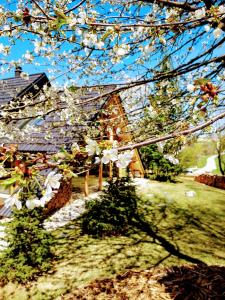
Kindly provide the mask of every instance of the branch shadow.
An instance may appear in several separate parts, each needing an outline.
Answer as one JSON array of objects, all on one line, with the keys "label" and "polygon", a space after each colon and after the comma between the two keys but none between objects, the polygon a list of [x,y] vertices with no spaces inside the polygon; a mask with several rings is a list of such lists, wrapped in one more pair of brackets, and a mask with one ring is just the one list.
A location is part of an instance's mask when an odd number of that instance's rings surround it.
[{"label": "branch shadow", "polygon": [[66,226],[55,231],[56,247],[55,273],[54,277],[61,281],[62,275],[61,269],[63,269],[63,280],[69,282],[72,286],[76,285],[85,284],[97,278],[107,278],[128,270],[154,269],[155,267],[179,265],[187,263],[202,265],[206,264],[213,255],[213,262],[218,261],[218,264],[225,261],[223,240],[224,236],[223,224],[215,218],[215,213],[203,210],[188,210],[178,207],[173,204],[163,203],[162,199],[159,199],[160,204],[147,202],[138,208],[138,212],[131,224],[129,232],[123,235],[100,238],[95,238],[81,234],[80,223],[79,219],[72,222]]}]

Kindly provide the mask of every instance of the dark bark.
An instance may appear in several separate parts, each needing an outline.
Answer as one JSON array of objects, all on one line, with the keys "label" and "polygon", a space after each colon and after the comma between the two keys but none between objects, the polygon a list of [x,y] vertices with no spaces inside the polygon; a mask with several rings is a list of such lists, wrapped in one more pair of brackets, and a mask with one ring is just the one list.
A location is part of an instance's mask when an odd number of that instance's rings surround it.
[{"label": "dark bark", "polygon": [[220,146],[218,147],[217,148],[218,157],[217,155],[218,159],[218,163],[220,171],[222,175],[225,175],[225,167],[223,166],[222,159],[221,151],[221,147]]}]

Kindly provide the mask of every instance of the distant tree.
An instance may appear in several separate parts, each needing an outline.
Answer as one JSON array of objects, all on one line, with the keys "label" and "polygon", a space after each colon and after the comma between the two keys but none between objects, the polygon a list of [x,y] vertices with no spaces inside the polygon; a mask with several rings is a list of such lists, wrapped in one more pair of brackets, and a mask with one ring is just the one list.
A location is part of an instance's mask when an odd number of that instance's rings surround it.
[{"label": "distant tree", "polygon": [[217,141],[217,146],[216,148],[218,157],[218,161],[219,169],[222,175],[225,175],[225,160],[224,156],[225,148],[225,136],[221,136],[220,134],[219,139],[218,143]]},{"label": "distant tree", "polygon": [[174,158],[170,155],[166,155],[160,152],[157,145],[148,145],[150,146],[142,147],[140,151],[143,163],[145,167],[149,172],[150,177],[157,180],[162,181],[173,181],[175,177],[181,173],[182,169],[178,162],[178,160]]}]

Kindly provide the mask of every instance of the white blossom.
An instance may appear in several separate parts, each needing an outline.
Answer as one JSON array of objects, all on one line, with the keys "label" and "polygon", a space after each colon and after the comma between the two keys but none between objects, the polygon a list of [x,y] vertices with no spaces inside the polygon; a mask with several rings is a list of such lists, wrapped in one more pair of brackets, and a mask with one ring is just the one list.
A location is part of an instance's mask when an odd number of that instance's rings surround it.
[{"label": "white blossom", "polygon": [[79,12],[77,20],[78,23],[83,24],[86,22],[87,16],[86,12],[82,11],[80,12]]},{"label": "white blossom", "polygon": [[98,156],[96,157],[95,158],[95,164],[99,164],[101,161],[101,160]]},{"label": "white blossom", "polygon": [[116,55],[121,56],[122,56],[126,55],[129,51],[130,48],[129,45],[120,45],[119,47],[117,46],[116,45],[113,49]]},{"label": "white blossom", "polygon": [[221,14],[225,14],[225,5],[220,5],[218,9],[219,13]]},{"label": "white blossom", "polygon": [[223,32],[218,26],[213,32],[213,34],[215,38],[219,38]]},{"label": "white blossom", "polygon": [[0,178],[8,174],[7,173],[7,172],[4,167],[0,165]]},{"label": "white blossom", "polygon": [[5,47],[1,42],[0,47],[0,53],[4,55],[6,55]]},{"label": "white blossom", "polygon": [[25,73],[26,72],[21,72],[20,76],[22,79],[29,80],[29,74]]},{"label": "white blossom", "polygon": [[42,206],[43,208],[43,205],[41,201],[37,198],[35,198],[31,200],[27,200],[26,203],[26,207],[29,209],[33,209],[37,207],[41,207]]},{"label": "white blossom", "polygon": [[104,46],[104,42],[100,41],[96,43],[96,46],[98,49],[102,49]]},{"label": "white blossom", "polygon": [[172,155],[167,154],[163,156],[165,157],[163,158],[165,158],[171,162],[171,163],[175,165],[179,164],[179,160],[173,157]]},{"label": "white blossom", "polygon": [[102,161],[104,164],[108,164],[110,161],[115,162],[118,158],[118,153],[117,149],[113,149],[113,148],[109,150],[103,150],[103,154]]},{"label": "white blossom", "polygon": [[119,168],[125,168],[129,165],[132,160],[134,153],[133,151],[127,151],[123,153],[121,153],[118,155],[118,159],[116,163],[116,166]]},{"label": "white blossom", "polygon": [[87,144],[85,148],[88,153],[89,156],[91,156],[95,154],[97,154],[97,156],[100,152],[100,148],[99,150],[98,143],[96,141],[89,139],[86,140]]},{"label": "white blossom", "polygon": [[199,19],[205,17],[206,13],[204,6],[203,8],[196,10],[194,14],[197,19]]},{"label": "white blossom", "polygon": [[39,199],[41,200],[39,200],[41,204],[39,205],[43,207],[44,207],[46,203],[47,203],[51,200],[54,195],[54,194],[50,186],[48,184],[47,187],[45,191],[43,193],[44,195]]},{"label": "white blossom", "polygon": [[192,84],[188,84],[187,87],[187,91],[192,92],[195,90],[195,86]]},{"label": "white blossom", "polygon": [[25,55],[24,53],[24,57],[28,62],[32,62],[34,58],[30,52],[28,51],[26,51]]},{"label": "white blossom", "polygon": [[50,191],[50,187],[52,189],[59,189],[60,185],[60,181],[62,177],[62,174],[56,174],[56,172],[55,171],[51,171],[48,175],[45,181],[44,186],[48,188]]},{"label": "white blossom", "polygon": [[211,28],[209,25],[205,25],[204,27],[206,32],[209,32]]},{"label": "white blossom", "polygon": [[11,196],[5,200],[4,205],[7,207],[11,207],[16,206],[16,208],[20,210],[22,208],[22,204],[20,200],[19,199],[19,195],[20,191],[17,192],[17,193]]}]

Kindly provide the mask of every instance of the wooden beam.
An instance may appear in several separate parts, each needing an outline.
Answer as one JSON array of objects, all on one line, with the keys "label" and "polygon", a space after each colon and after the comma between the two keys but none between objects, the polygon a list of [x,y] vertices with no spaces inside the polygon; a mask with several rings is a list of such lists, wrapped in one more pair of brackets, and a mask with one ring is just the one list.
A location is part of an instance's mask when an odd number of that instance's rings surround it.
[{"label": "wooden beam", "polygon": [[98,191],[102,191],[103,185],[103,164],[104,163],[100,162],[99,166],[99,170],[98,185]]},{"label": "wooden beam", "polygon": [[85,197],[86,196],[90,195],[89,194],[89,189],[88,182],[89,176],[89,172],[88,170],[85,174],[84,190]]},{"label": "wooden beam", "polygon": [[[113,163],[111,160],[109,163],[109,178],[112,179],[113,177]],[[110,138],[109,138],[111,143],[113,143],[114,139],[113,132],[113,128],[110,128]]]},{"label": "wooden beam", "polygon": [[110,161],[109,164],[109,179],[112,179],[113,177],[113,162]]}]

